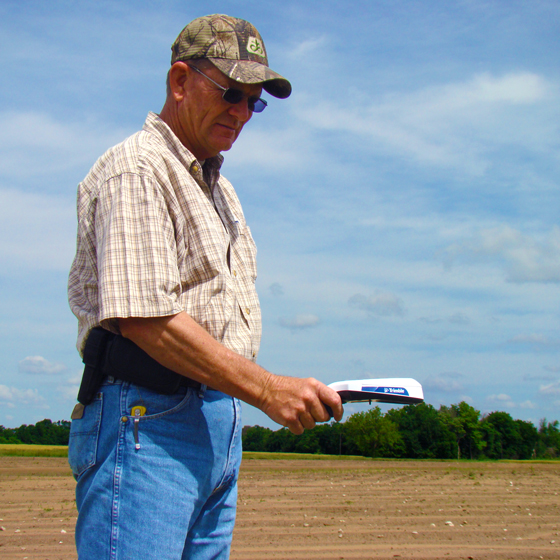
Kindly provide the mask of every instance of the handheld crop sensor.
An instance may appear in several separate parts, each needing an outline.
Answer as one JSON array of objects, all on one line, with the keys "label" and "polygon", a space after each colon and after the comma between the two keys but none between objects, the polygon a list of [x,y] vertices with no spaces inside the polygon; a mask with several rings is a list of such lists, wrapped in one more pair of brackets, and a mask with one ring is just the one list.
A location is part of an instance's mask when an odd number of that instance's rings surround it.
[{"label": "handheld crop sensor", "polygon": [[[398,404],[417,404],[424,401],[423,389],[419,382],[411,378],[384,378],[380,379],[349,380],[332,383],[328,386],[338,392],[342,400],[342,404],[357,402],[374,402]],[[328,412],[332,415],[332,410],[327,406]]]},{"label": "handheld crop sensor", "polygon": [[338,392],[341,398],[343,403],[352,402],[375,402],[401,404],[415,404],[423,402],[424,398],[421,384],[417,381],[411,378],[385,378],[383,379],[373,379],[351,380],[332,383],[328,386]]}]

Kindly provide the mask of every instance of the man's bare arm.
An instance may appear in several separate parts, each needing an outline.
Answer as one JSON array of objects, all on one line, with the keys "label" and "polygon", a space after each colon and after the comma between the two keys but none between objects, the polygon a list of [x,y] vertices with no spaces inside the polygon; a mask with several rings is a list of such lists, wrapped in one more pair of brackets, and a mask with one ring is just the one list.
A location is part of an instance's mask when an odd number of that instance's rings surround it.
[{"label": "man's bare arm", "polygon": [[134,342],[165,367],[208,386],[244,401],[260,409],[276,422],[287,427],[295,434],[301,434],[304,430],[314,427],[316,422],[326,422],[330,417],[324,405],[331,407],[336,420],[340,420],[344,414],[339,394],[313,378],[303,379],[272,374],[260,366],[223,346],[185,312],[173,316],[150,318],[120,318],[119,325],[122,335]]}]

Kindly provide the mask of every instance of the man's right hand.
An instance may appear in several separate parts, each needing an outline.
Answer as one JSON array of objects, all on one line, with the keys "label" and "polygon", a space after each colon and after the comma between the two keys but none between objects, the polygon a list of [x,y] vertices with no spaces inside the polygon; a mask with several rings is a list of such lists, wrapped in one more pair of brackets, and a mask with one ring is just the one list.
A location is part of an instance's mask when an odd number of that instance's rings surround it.
[{"label": "man's right hand", "polygon": [[313,428],[317,422],[326,422],[332,417],[326,407],[327,405],[332,410],[335,420],[340,421],[343,415],[343,409],[341,399],[337,392],[312,377],[305,379],[269,374],[270,376],[263,389],[260,408],[274,421],[289,428],[294,434],[302,434],[304,430]]}]

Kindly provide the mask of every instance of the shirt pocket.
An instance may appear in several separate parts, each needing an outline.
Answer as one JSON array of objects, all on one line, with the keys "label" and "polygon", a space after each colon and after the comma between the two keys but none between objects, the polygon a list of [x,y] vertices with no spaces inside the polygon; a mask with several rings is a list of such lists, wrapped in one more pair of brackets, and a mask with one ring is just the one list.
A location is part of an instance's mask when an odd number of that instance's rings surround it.
[{"label": "shirt pocket", "polygon": [[240,233],[237,244],[238,244],[238,253],[240,254],[241,266],[244,271],[246,276],[250,277],[253,282],[255,282],[257,277],[257,265],[256,260],[257,248],[248,226],[245,226],[240,229]]},{"label": "shirt pocket", "polygon": [[103,394],[99,392],[92,402],[83,409],[83,414],[81,418],[72,420],[69,442],[68,459],[72,472],[76,480],[86,471],[96,464],[99,435],[100,430],[103,400]]}]

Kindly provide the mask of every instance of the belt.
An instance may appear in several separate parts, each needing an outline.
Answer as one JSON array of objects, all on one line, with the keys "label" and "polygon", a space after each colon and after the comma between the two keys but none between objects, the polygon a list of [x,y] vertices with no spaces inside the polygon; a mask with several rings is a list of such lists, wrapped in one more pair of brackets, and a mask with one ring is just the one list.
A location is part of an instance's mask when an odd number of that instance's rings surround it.
[{"label": "belt", "polygon": [[105,376],[110,376],[117,379],[130,382],[164,394],[173,394],[181,387],[193,388],[198,390],[202,387],[201,383],[177,373],[165,367],[150,356],[136,344],[123,336],[112,333],[100,327],[95,327],[89,334],[84,351],[84,363],[93,367]]}]

